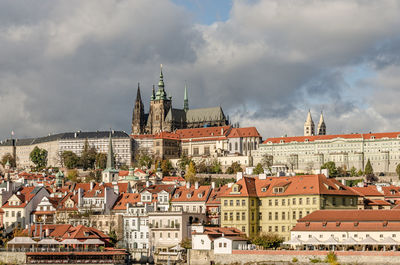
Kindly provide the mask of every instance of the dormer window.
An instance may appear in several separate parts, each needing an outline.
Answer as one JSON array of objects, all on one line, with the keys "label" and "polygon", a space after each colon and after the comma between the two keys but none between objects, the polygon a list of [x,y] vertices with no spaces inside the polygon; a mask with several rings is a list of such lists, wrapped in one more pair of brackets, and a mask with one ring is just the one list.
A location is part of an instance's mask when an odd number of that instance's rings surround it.
[{"label": "dormer window", "polygon": [[198,195],[198,198],[202,198],[203,196],[202,192],[201,194],[200,192]]},{"label": "dormer window", "polygon": [[265,188],[266,187],[262,188],[261,189],[262,192],[266,192],[268,190]]},{"label": "dormer window", "polygon": [[238,187],[236,185],[234,188],[233,186],[233,191],[236,192],[238,192]]},{"label": "dormer window", "polygon": [[305,139],[305,142],[308,143],[309,141],[309,139]]},{"label": "dormer window", "polygon": [[274,187],[273,192],[276,193],[283,193],[284,192],[284,188],[282,187]]},{"label": "dormer window", "polygon": [[187,198],[191,198],[192,194],[191,196],[191,193],[188,193],[187,196]]},{"label": "dormer window", "polygon": [[179,198],[179,194],[175,194],[174,196],[175,198]]},{"label": "dormer window", "polygon": [[375,137],[376,136],[371,136],[371,140],[372,138],[374,141]]},{"label": "dormer window", "polygon": [[280,143],[284,143],[284,140],[280,140]]}]

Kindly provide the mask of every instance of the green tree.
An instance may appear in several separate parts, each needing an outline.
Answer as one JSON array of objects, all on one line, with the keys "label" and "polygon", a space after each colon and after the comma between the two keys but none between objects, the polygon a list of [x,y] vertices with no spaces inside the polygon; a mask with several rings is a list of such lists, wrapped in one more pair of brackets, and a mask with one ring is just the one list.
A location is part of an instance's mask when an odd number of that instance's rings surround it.
[{"label": "green tree", "polygon": [[321,169],[328,169],[329,177],[335,177],[339,174],[338,173],[335,163],[336,162],[331,161],[324,163],[321,167]]},{"label": "green tree", "polygon": [[362,176],[364,174],[362,170],[361,169],[357,172],[357,176]]},{"label": "green tree", "polygon": [[77,167],[80,159],[78,155],[71,151],[65,151],[61,153],[62,164],[69,169],[72,169]]},{"label": "green tree", "polygon": [[353,166],[350,170],[350,176],[352,177],[357,176],[357,171],[355,167]]},{"label": "green tree", "polygon": [[178,160],[177,164],[178,168],[182,171],[185,171],[186,170],[186,166],[190,164],[190,162],[193,162],[192,159],[187,156],[183,155],[182,155],[180,159]]},{"label": "green tree", "polygon": [[88,175],[85,178],[85,182],[88,183],[93,182],[91,181],[96,182],[101,182],[101,170],[93,170],[91,171],[90,171]]},{"label": "green tree", "polygon": [[35,146],[35,147],[30,154],[30,159],[35,165],[37,170],[38,169],[46,167],[47,163],[47,157],[48,153],[47,150],[39,148],[40,147]]},{"label": "green tree", "polygon": [[106,168],[107,160],[107,154],[103,153],[97,153],[96,158],[96,162],[95,162],[97,170],[98,169],[104,169]]},{"label": "green tree", "polygon": [[200,162],[196,164],[196,167],[197,173],[209,173],[211,171],[209,165],[204,161],[206,160],[201,160]]},{"label": "green tree", "polygon": [[150,169],[154,159],[145,151],[141,150],[142,151],[138,151],[135,157],[136,164],[140,167],[145,167],[148,169]]},{"label": "green tree", "polygon": [[88,139],[86,139],[84,145],[84,146],[80,159],[80,163],[83,169],[85,170],[91,168],[89,169],[93,169],[95,164],[97,152],[95,147],[90,147],[89,144]]},{"label": "green tree", "polygon": [[222,173],[222,167],[220,162],[216,159],[214,159],[211,163],[211,169],[212,173],[218,174]]},{"label": "green tree", "polygon": [[170,175],[170,173],[173,169],[171,162],[167,159],[168,160],[163,160],[161,163],[161,170],[164,176],[166,176]]},{"label": "green tree", "polygon": [[364,171],[365,175],[368,175],[373,174],[373,170],[370,160],[368,159],[367,163],[366,163]]},{"label": "green tree", "polygon": [[[273,156],[268,154],[265,154],[262,159],[261,162],[261,163],[263,167],[268,169],[269,172],[271,172],[271,168],[273,164]],[[294,168],[290,169],[293,170],[293,169]]]},{"label": "green tree", "polygon": [[400,163],[399,163],[396,168],[396,172],[400,179]]},{"label": "green tree", "polygon": [[256,245],[266,248],[266,249],[275,248],[279,247],[282,242],[283,242],[283,238],[278,235],[279,234],[271,233],[264,233],[256,236],[251,239],[251,242]]},{"label": "green tree", "polygon": [[258,163],[254,169],[253,170],[253,174],[260,174],[264,173],[264,170],[261,164],[262,163]]},{"label": "green tree", "polygon": [[6,165],[7,161],[9,162],[11,167],[15,168],[16,166],[16,161],[14,157],[9,153],[5,153],[1,159],[0,163],[4,166]]},{"label": "green tree", "polygon": [[241,164],[237,162],[233,162],[230,167],[229,166],[226,172],[228,174],[236,174],[238,172],[242,172],[243,170],[240,165]]},{"label": "green tree", "polygon": [[192,160],[189,164],[188,169],[185,175],[185,180],[188,182],[193,183],[197,180],[196,175],[196,169],[195,165],[193,161]]},{"label": "green tree", "polygon": [[79,183],[80,181],[78,171],[75,169],[71,170],[69,170],[67,174],[67,179],[68,179],[72,182]]}]

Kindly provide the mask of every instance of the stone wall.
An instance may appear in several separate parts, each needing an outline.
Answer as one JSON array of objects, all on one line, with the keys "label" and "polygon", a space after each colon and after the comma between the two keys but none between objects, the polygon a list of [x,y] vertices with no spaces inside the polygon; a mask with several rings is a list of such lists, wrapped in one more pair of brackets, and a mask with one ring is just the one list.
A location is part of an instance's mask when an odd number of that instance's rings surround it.
[{"label": "stone wall", "polygon": [[[213,251],[201,250],[191,250],[189,255],[190,265],[210,264],[210,261],[214,261],[217,264],[240,264],[245,265],[256,264],[259,262],[269,262],[285,264],[293,263],[293,259],[296,258],[298,264],[310,264],[312,259],[318,259],[324,261],[328,253],[327,251],[288,251],[282,250],[276,251],[272,250],[260,251],[246,251],[234,250],[232,254],[220,254],[214,255]],[[367,265],[394,264],[399,264],[400,256],[400,252],[390,251],[382,251],[378,252],[372,251],[365,252],[343,251],[334,252],[336,253],[339,264],[363,264]]]},{"label": "stone wall", "polygon": [[25,264],[26,262],[26,254],[23,252],[11,252],[7,251],[5,252],[0,252],[0,263],[11,264]]}]

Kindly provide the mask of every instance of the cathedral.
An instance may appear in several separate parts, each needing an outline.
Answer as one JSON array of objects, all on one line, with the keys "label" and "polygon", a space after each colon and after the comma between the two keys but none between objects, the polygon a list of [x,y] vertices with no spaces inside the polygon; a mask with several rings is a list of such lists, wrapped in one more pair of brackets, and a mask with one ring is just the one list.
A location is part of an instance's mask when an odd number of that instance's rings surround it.
[{"label": "cathedral", "polygon": [[172,106],[172,97],[167,95],[164,86],[164,81],[162,67],[161,68],[157,92],[155,92],[155,88],[153,84],[149,113],[144,113],[144,105],[141,98],[140,87],[138,84],[136,100],[134,106],[132,120],[132,134],[136,135],[141,134],[155,134],[162,131],[171,132],[177,129],[209,127],[229,125],[229,121],[225,116],[221,107],[190,109],[188,99],[187,88],[185,85],[183,107],[182,109],[174,108]]},{"label": "cathedral", "polygon": [[312,118],[310,110],[309,110],[306,121],[304,125],[304,136],[321,135],[326,135],[326,127],[322,111],[321,112],[320,119],[318,124],[317,131],[315,131],[315,126],[313,121]]}]

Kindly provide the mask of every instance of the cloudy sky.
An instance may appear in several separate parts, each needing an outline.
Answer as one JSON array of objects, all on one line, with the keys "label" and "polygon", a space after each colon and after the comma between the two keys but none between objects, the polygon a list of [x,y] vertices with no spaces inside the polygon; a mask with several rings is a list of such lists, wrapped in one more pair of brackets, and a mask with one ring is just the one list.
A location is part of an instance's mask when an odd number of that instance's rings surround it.
[{"label": "cloudy sky", "polygon": [[331,0],[220,0],[41,0],[37,1],[1,0],[0,6],[0,139],[8,138],[12,129],[17,137],[39,136],[64,131],[117,129],[129,132],[133,105],[136,94],[137,82],[141,83],[142,95],[147,111],[152,84],[157,84],[160,62],[164,67],[166,90],[173,98],[173,107],[182,107],[184,84],[188,84],[190,107],[222,106],[226,114],[242,126],[256,126],[264,137],[301,134],[308,109],[312,110],[314,121],[318,122],[320,110],[324,111],[328,133],[400,131],[400,18],[400,2],[396,0]]}]

